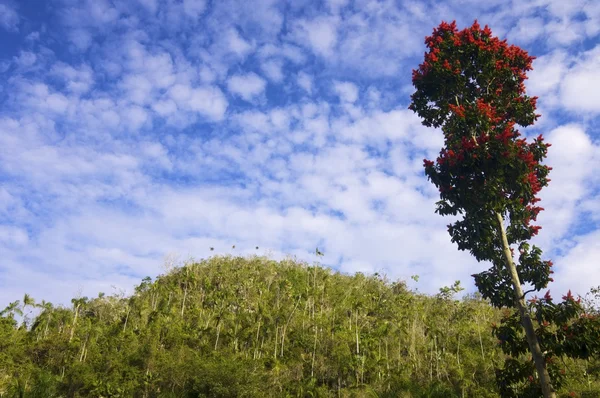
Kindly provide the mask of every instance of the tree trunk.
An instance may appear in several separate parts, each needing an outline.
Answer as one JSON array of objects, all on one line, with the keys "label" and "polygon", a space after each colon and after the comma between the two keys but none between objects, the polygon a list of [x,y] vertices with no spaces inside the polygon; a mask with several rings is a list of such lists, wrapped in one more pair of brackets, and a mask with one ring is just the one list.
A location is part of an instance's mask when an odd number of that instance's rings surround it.
[{"label": "tree trunk", "polygon": [[281,347],[281,352],[280,357],[284,357],[284,345],[286,332],[290,322],[298,306],[301,299],[299,296],[295,306],[289,316],[286,323],[284,325],[282,330]]},{"label": "tree trunk", "polygon": [[217,330],[216,339],[214,347],[215,352],[216,351],[218,347],[219,338],[220,334],[220,328],[221,326],[220,319],[217,324]]},{"label": "tree trunk", "polygon": [[46,321],[46,323],[43,335],[44,339],[47,337],[47,334],[49,326],[50,319],[50,315],[49,315]]},{"label": "tree trunk", "polygon": [[507,268],[510,273],[514,289],[515,303],[520,313],[521,321],[526,333],[526,337],[540,381],[541,386],[544,398],[555,398],[556,394],[551,382],[549,374],[547,370],[545,360],[538,341],[530,314],[525,302],[525,298],[522,289],[521,284],[508,242],[504,225],[504,221],[502,215],[498,212],[496,212],[502,239],[503,249]]},{"label": "tree trunk", "polygon": [[73,324],[70,333],[69,342],[71,342],[74,336],[74,334],[78,318],[79,306],[81,305],[77,304],[75,311]]},{"label": "tree trunk", "polygon": [[318,330],[316,324],[315,324],[314,328],[315,330],[314,341],[312,357],[311,366],[311,378],[315,377],[314,376],[314,369],[316,356],[317,340],[317,332]]},{"label": "tree trunk", "polygon": [[182,299],[181,313],[181,317],[183,317],[185,308],[185,304],[187,295],[187,284],[184,291],[183,301]]},{"label": "tree trunk", "polygon": [[125,322],[124,321],[123,333],[125,333],[128,320],[128,317],[131,309],[130,308],[128,304],[127,310]]}]

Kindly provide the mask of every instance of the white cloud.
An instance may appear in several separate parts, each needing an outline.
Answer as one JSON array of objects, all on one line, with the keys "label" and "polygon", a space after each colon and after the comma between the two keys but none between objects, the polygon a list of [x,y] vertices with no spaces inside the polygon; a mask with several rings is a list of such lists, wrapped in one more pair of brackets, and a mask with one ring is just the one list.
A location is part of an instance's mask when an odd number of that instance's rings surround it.
[{"label": "white cloud", "polygon": [[303,51],[298,47],[291,44],[285,44],[277,46],[273,44],[269,43],[260,47],[257,53],[261,58],[277,57],[281,57],[286,59],[296,64],[302,64],[306,61],[306,57]]},{"label": "white cloud", "polygon": [[561,80],[560,95],[563,106],[567,109],[579,112],[587,112],[600,113],[600,103],[599,99],[600,87],[600,49],[600,44],[593,49],[585,53],[577,63],[569,71]]},{"label": "white cloud", "polygon": [[309,94],[312,94],[313,86],[313,79],[311,76],[304,72],[300,72],[297,76],[297,84],[302,88]]},{"label": "white cloud", "polygon": [[71,41],[79,50],[84,51],[88,49],[91,46],[93,37],[89,31],[85,29],[73,29],[69,34],[69,38]]},{"label": "white cloud", "polygon": [[68,97],[60,92],[56,92],[47,85],[42,83],[37,83],[25,80],[17,80],[16,85],[17,93],[15,97],[19,99],[22,105],[25,105],[38,112],[47,113],[51,115],[65,113],[69,107],[74,106],[77,101]]},{"label": "white cloud", "polygon": [[313,51],[318,55],[325,57],[329,57],[333,55],[334,49],[338,41],[337,28],[339,23],[339,19],[335,17],[321,17],[311,20],[305,20],[297,23],[293,32],[297,42],[301,45],[308,44]]},{"label": "white cloud", "polygon": [[332,13],[336,14],[337,13],[348,4],[348,0],[327,0],[327,4]]},{"label": "white cloud", "polygon": [[266,76],[272,81],[276,83],[281,82],[284,78],[284,74],[282,69],[283,67],[283,62],[279,60],[272,59],[265,62],[260,66]]},{"label": "white cloud", "polygon": [[[192,87],[182,84],[176,84],[169,89],[168,93],[172,100],[177,104],[179,108],[190,111],[197,112],[211,120],[217,121],[222,120],[229,104],[222,91],[217,87],[210,86]],[[164,111],[173,110],[172,105],[163,103],[158,107]]]},{"label": "white cloud", "polygon": [[412,16],[403,9],[399,10],[392,2],[369,3],[360,11],[342,21],[339,26],[340,36],[336,54],[329,61],[341,68],[364,76],[379,77],[402,76],[402,61],[408,57],[422,54],[423,48],[423,36],[431,34],[431,27],[439,23],[439,20],[425,23]]},{"label": "white cloud", "polygon": [[558,50],[535,59],[533,63],[533,71],[529,73],[529,78],[526,83],[527,91],[531,95],[539,96],[541,100],[546,100],[548,95],[556,94],[554,91],[559,87],[561,80],[566,72],[568,67],[567,63],[568,57],[564,51]]},{"label": "white cloud", "polygon": [[166,99],[168,100],[163,100],[153,103],[152,108],[156,113],[163,117],[170,115],[171,115],[177,111],[177,107],[176,103],[172,100],[170,99]]},{"label": "white cloud", "polygon": [[68,91],[70,92],[82,94],[88,92],[94,84],[94,73],[90,66],[85,64],[75,67],[62,62],[58,62],[52,66],[50,73],[62,79]]},{"label": "white cloud", "polygon": [[243,39],[239,33],[236,28],[230,28],[227,34],[227,42],[229,50],[237,55],[243,59],[253,48],[252,44]]},{"label": "white cloud", "polygon": [[251,101],[254,97],[258,96],[264,92],[266,85],[266,81],[253,72],[243,75],[235,75],[229,78],[227,82],[227,87],[229,91],[247,101]]},{"label": "white cloud", "polygon": [[126,122],[129,129],[133,131],[136,131],[143,127],[150,119],[148,114],[146,110],[142,107],[137,105],[133,105],[125,108],[121,114],[121,118]]},{"label": "white cloud", "polygon": [[584,38],[584,26],[578,21],[561,20],[563,21],[552,21],[546,24],[546,33],[548,36],[548,40],[559,45],[568,45],[581,40]]},{"label": "white cloud", "polygon": [[67,8],[64,14],[64,18],[68,24],[74,27],[88,26],[99,27],[113,23],[119,18],[120,14],[116,8],[112,6],[111,2],[107,0],[86,0],[76,3],[76,6]]},{"label": "white cloud", "polygon": [[9,3],[0,3],[0,27],[10,32],[18,32],[19,17],[16,8]]},{"label": "white cloud", "polygon": [[225,112],[228,106],[228,103],[224,95],[220,89],[216,87],[212,87],[201,87],[193,90],[190,97],[189,104],[190,109],[210,118],[210,119],[219,121],[223,119]]},{"label": "white cloud", "polygon": [[540,240],[546,247],[552,247],[551,242],[561,239],[568,230],[576,221],[582,209],[577,204],[586,197],[594,186],[590,181],[596,167],[600,166],[600,147],[594,144],[581,125],[570,124],[558,127],[550,132],[545,139],[553,145],[549,148],[548,157],[546,163],[553,168],[550,175],[551,181],[548,187],[544,188],[540,195],[542,199],[541,206],[547,210],[541,213],[538,220],[543,229],[540,235]]},{"label": "white cloud", "polygon": [[346,102],[353,103],[357,101],[358,97],[358,89],[356,85],[350,82],[346,82],[334,81],[333,86],[334,90],[338,95],[342,102]]},{"label": "white cloud", "polygon": [[12,226],[6,225],[0,225],[0,243],[6,245],[11,246],[15,245],[20,246],[24,245],[28,243],[29,239],[28,235],[26,231],[20,228]]},{"label": "white cloud", "polygon": [[14,57],[14,63],[20,67],[30,67],[36,63],[37,57],[34,53],[27,51],[22,51],[19,55],[18,57]]},{"label": "white cloud", "polygon": [[140,4],[147,8],[151,13],[155,13],[158,7],[157,0],[137,0]]},{"label": "white cloud", "polygon": [[142,75],[128,75],[123,78],[121,85],[123,89],[127,92],[127,96],[128,100],[136,104],[141,105],[150,102],[152,98],[151,94],[153,89],[152,84],[147,78]]},{"label": "white cloud", "polygon": [[591,288],[600,286],[600,268],[597,261],[600,257],[600,231],[597,230],[585,235],[575,238],[574,245],[565,256],[561,257],[556,260],[555,283],[564,294],[569,289],[578,294],[585,295]]},{"label": "white cloud", "polygon": [[511,42],[515,42],[519,43],[528,44],[540,37],[544,32],[545,23],[542,17],[533,17],[529,18],[527,17],[519,19],[517,24],[508,34],[508,38]]}]

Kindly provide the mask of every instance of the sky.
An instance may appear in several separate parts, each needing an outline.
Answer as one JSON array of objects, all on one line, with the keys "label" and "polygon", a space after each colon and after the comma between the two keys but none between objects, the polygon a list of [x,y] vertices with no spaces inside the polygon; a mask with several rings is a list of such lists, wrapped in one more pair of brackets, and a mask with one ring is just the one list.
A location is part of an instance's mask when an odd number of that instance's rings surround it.
[{"label": "sky", "polygon": [[[583,295],[600,282],[600,15],[600,2],[591,0],[452,0],[448,1],[328,0],[323,1],[143,0],[0,0],[0,308],[28,293],[36,299],[68,304],[73,296],[131,292],[144,276],[156,277],[170,266],[215,255],[267,255],[276,260],[291,257],[310,263],[317,262],[343,272],[383,273],[427,294],[460,280],[468,293],[475,290],[471,275],[490,267],[457,250],[446,231],[449,220],[434,213],[438,192],[423,174],[422,158],[436,158],[443,143],[441,131],[422,126],[419,118],[407,109],[412,91],[411,72],[423,60],[424,38],[442,21],[456,20],[461,29],[477,21],[536,57],[526,85],[528,94],[539,96],[539,123],[522,131],[528,136],[543,134],[552,145],[546,163],[553,167],[550,185],[541,192],[543,211],[538,220],[543,229],[534,241],[556,265],[551,291],[562,295],[569,289]],[[315,247],[325,254],[316,258]]]}]

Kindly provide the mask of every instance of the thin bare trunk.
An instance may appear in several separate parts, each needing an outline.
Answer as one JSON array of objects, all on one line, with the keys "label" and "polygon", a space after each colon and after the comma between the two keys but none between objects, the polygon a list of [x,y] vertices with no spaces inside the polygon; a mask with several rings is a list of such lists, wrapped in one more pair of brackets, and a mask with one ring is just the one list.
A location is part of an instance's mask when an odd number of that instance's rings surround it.
[{"label": "thin bare trunk", "polygon": [[187,285],[184,291],[184,296],[182,302],[181,313],[182,318],[184,314],[185,305],[187,294]]},{"label": "thin bare trunk", "polygon": [[283,357],[284,352],[284,348],[285,336],[287,328],[299,304],[301,297],[299,297],[296,303],[296,304],[287,320],[282,329],[281,350],[281,352],[280,357]]},{"label": "thin bare trunk", "polygon": [[220,333],[220,326],[221,328],[220,320],[217,325],[217,332],[215,344],[214,349],[216,352],[218,345],[218,344]]},{"label": "thin bare trunk", "polygon": [[457,355],[456,353],[457,359],[457,364],[460,370],[461,363],[460,365],[460,336],[461,338],[460,334],[458,337],[457,348]]},{"label": "thin bare trunk", "polygon": [[500,229],[505,259],[507,268],[510,273],[514,290],[515,302],[520,314],[522,324],[526,333],[526,338],[535,364],[542,389],[544,398],[556,398],[555,391],[551,383],[550,377],[547,370],[545,360],[536,335],[529,311],[526,305],[524,296],[519,278],[507,238],[502,215],[497,212],[496,214]]},{"label": "thin bare trunk", "polygon": [[85,340],[83,345],[82,348],[79,360],[81,362],[83,362],[86,350],[86,347],[89,336],[89,333],[86,337],[86,340]]},{"label": "thin bare trunk", "polygon": [[481,332],[480,328],[481,324],[479,322],[477,326],[478,338],[479,336],[480,349],[483,362],[484,364],[486,361],[485,354],[483,345],[482,340]]},{"label": "thin bare trunk", "polygon": [[436,370],[436,376],[438,379],[438,380],[440,379],[439,368],[439,356],[437,342],[437,335],[434,335],[434,344],[435,352]]},{"label": "thin bare trunk", "polygon": [[356,354],[358,355],[360,354],[359,341],[358,319],[358,310],[357,308],[355,319],[355,328],[356,346]]},{"label": "thin bare trunk", "polygon": [[314,368],[316,355],[317,339],[317,334],[318,330],[316,325],[313,327],[315,328],[315,332],[313,349],[311,365],[311,378],[314,377]]},{"label": "thin bare trunk", "polygon": [[276,360],[277,356],[278,340],[278,336],[279,328],[276,323],[275,345],[274,353],[274,357]]},{"label": "thin bare trunk", "polygon": [[47,336],[48,329],[49,327],[50,319],[51,315],[49,315],[46,321],[46,323],[43,336],[45,339]]},{"label": "thin bare trunk", "polygon": [[257,353],[259,348],[259,336],[261,324],[261,318],[259,318],[257,329],[256,338],[256,343],[254,353],[254,359],[258,358],[257,357]]},{"label": "thin bare trunk", "polygon": [[70,333],[69,342],[71,342],[74,336],[74,334],[78,318],[79,306],[80,306],[78,303],[75,309],[75,312],[73,324]]},{"label": "thin bare trunk", "polygon": [[128,322],[128,318],[130,311],[131,310],[129,306],[128,305],[126,316],[125,323],[124,321],[123,334],[126,330],[127,322]]}]

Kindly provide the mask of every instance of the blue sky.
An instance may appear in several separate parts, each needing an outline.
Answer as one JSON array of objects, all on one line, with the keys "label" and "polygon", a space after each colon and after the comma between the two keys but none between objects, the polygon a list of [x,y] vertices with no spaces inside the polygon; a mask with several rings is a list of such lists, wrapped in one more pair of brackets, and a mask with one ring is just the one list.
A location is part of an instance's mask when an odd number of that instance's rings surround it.
[{"label": "blue sky", "polygon": [[[348,0],[310,1],[108,0],[0,1],[0,307],[28,292],[36,298],[68,303],[70,297],[131,289],[143,276],[163,273],[166,265],[208,257],[212,246],[218,254],[267,254],[277,259],[292,256],[312,263],[316,245],[326,254],[320,262],[346,272],[382,272],[393,278],[407,279],[411,286],[430,294],[458,279],[472,292],[472,273],[488,268],[452,246],[445,225],[450,221],[434,214],[437,192],[424,176],[421,159],[436,156],[442,144],[441,132],[421,126],[419,119],[408,110],[411,72],[422,60],[425,36],[443,20],[456,20],[461,29],[476,20],[537,57],[527,85],[528,94],[539,96],[540,121],[527,134],[543,133],[552,145],[547,163],[554,167],[551,185],[542,192],[541,232],[536,241],[556,264],[556,280],[550,290],[564,292],[569,288],[581,294],[600,284],[599,118],[600,110],[600,2],[580,0],[490,1],[457,0],[441,2]],[[418,284],[408,277],[420,274]]]}]

